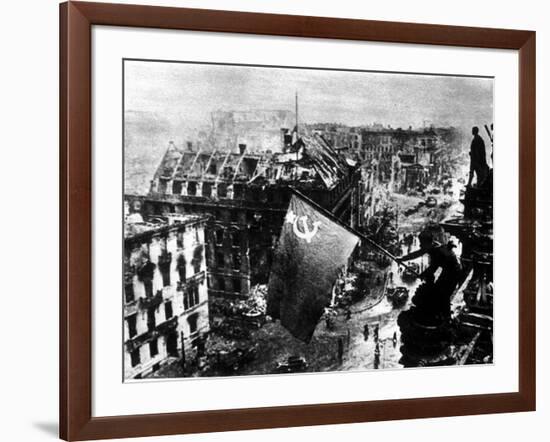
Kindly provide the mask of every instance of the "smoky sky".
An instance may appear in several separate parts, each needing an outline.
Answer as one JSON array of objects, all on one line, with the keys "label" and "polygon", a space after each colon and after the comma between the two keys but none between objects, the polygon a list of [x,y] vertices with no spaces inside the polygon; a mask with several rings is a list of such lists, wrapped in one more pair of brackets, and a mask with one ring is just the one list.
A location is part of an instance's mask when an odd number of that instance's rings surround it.
[{"label": "smoky sky", "polygon": [[214,65],[163,62],[125,61],[125,111],[142,112],[160,116],[174,126],[203,127],[210,123],[210,112],[217,110],[249,110],[266,109],[295,111],[295,93],[298,92],[299,120],[306,123],[329,122],[351,125],[364,125],[376,122],[394,127],[419,127],[425,124],[460,127],[466,130],[475,125],[489,124],[493,122],[493,79],[483,78],[391,73],[338,71],[307,69]]}]

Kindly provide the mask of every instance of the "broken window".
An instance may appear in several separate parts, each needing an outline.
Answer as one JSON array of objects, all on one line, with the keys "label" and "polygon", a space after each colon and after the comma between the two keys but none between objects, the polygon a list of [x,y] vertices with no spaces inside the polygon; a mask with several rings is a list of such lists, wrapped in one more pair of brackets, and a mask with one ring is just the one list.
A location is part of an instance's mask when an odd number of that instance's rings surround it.
[{"label": "broken window", "polygon": [[219,277],[218,280],[218,290],[221,291],[225,291],[225,278],[223,277]]},{"label": "broken window", "polygon": [[128,329],[129,337],[131,338],[137,335],[137,326],[136,328],[137,322],[137,316],[138,315],[135,314],[128,316],[126,320],[127,320]]},{"label": "broken window", "polygon": [[201,270],[201,266],[203,259],[203,252],[204,248],[201,244],[194,248],[193,255],[192,263],[194,270],[195,273],[199,273]]},{"label": "broken window", "polygon": [[173,184],[173,194],[178,195],[180,195],[182,192],[182,182],[180,181],[174,181]]},{"label": "broken window", "polygon": [[241,240],[242,236],[241,231],[233,231],[232,234],[232,245],[235,247],[240,247],[241,243]]},{"label": "broken window", "polygon": [[239,278],[235,278],[233,282],[233,291],[239,293],[239,294],[241,293],[241,289],[242,285],[241,284],[241,279]]},{"label": "broken window", "polygon": [[188,321],[190,332],[190,334],[192,334],[196,332],[197,330],[198,314],[196,313],[194,314],[189,316]]},{"label": "broken window", "polygon": [[134,367],[140,364],[140,349],[138,348],[131,352],[131,363],[132,367]]},{"label": "broken window", "polygon": [[227,196],[227,184],[225,183],[219,183],[217,187],[217,193],[218,197],[222,198],[226,198]]},{"label": "broken window", "polygon": [[172,303],[171,301],[167,301],[165,304],[165,314],[166,320],[170,319],[173,316]]},{"label": "broken window", "polygon": [[203,182],[202,189],[202,196],[207,197],[211,197],[212,191],[212,184],[208,182]]},{"label": "broken window", "polygon": [[215,232],[216,245],[221,245],[223,244],[224,232],[222,229],[220,229]]},{"label": "broken window", "polygon": [[166,255],[160,255],[159,258],[159,267],[162,277],[163,282],[163,286],[165,287],[170,285],[170,269],[171,257],[171,253],[167,253]]},{"label": "broken window", "polygon": [[216,266],[219,268],[224,268],[225,266],[224,257],[224,253],[222,252],[217,252],[216,255]]},{"label": "broken window", "polygon": [[194,284],[188,288],[184,294],[184,308],[185,310],[189,309],[193,307],[199,303],[199,289],[198,285]]},{"label": "broken window", "polygon": [[125,280],[125,299],[126,303],[130,303],[130,302],[134,301],[135,297],[133,285],[133,281],[132,274],[127,274]]},{"label": "broken window", "polygon": [[152,358],[158,355],[158,341],[156,338],[149,343],[150,357]]},{"label": "broken window", "polygon": [[156,327],[156,320],[155,313],[156,309],[157,308],[153,307],[147,310],[147,322],[148,330],[151,331]]},{"label": "broken window", "polygon": [[191,196],[195,196],[197,192],[197,183],[195,182],[188,182],[187,190],[187,194]]},{"label": "broken window", "polygon": [[239,253],[238,252],[233,255],[233,268],[236,270],[240,270],[241,268],[241,257]]},{"label": "broken window", "polygon": [[177,263],[177,268],[179,275],[179,279],[182,284],[185,283],[186,277],[186,262],[183,253],[179,255]]},{"label": "broken window", "polygon": [[148,260],[138,269],[137,273],[139,279],[143,282],[147,298],[153,296],[153,283],[154,271],[156,266],[152,262]]},{"label": "broken window", "polygon": [[261,193],[263,192],[262,190],[254,188],[247,188],[247,192],[246,199],[251,200],[249,201],[259,202],[260,200]]},{"label": "broken window", "polygon": [[160,239],[161,253],[158,259],[158,265],[162,276],[163,284],[165,287],[170,285],[170,273],[171,255],[168,251],[168,239],[166,235]]},{"label": "broken window", "polygon": [[242,185],[234,184],[233,191],[233,198],[236,199],[242,199],[244,195],[244,189]]},{"label": "broken window", "polygon": [[197,285],[195,285],[192,290],[193,298],[193,300],[195,305],[199,303],[199,286]]}]

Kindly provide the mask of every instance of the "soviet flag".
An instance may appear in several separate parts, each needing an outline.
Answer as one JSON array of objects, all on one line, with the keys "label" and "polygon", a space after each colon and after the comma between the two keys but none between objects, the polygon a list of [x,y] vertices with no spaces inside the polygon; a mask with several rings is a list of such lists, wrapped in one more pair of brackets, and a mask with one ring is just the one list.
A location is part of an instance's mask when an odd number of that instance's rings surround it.
[{"label": "soviet flag", "polygon": [[309,342],[324,310],[329,305],[333,286],[339,274],[359,240],[358,236],[335,221],[328,213],[296,195],[293,194],[286,214],[274,258],[269,280],[267,306],[267,314],[281,320],[281,324],[295,337],[305,342]]}]

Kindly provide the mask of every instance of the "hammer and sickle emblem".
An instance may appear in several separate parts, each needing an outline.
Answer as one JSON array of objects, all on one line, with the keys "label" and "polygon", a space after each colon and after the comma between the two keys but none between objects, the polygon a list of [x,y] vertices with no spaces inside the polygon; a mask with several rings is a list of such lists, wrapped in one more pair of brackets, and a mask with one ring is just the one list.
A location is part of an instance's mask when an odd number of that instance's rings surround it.
[{"label": "hammer and sickle emblem", "polygon": [[[306,242],[310,243],[312,239],[317,233],[321,222],[317,221],[313,222],[313,230],[310,230],[307,220],[308,216],[303,216],[299,217],[295,217],[293,224],[293,230],[296,236],[302,239],[306,239]],[[298,221],[301,221],[302,227],[302,231],[298,227]]]}]

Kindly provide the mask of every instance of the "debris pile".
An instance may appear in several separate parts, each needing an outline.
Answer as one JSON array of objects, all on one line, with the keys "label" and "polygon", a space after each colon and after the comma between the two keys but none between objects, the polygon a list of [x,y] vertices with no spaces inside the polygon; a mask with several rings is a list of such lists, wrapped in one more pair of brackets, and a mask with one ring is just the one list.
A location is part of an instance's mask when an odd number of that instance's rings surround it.
[{"label": "debris pile", "polygon": [[205,370],[213,374],[220,373],[225,374],[232,373],[237,371],[255,358],[257,351],[257,345],[250,342],[244,343],[238,343],[235,341],[230,341],[218,336],[211,335],[206,346],[206,354],[207,366]]},{"label": "debris pile", "polygon": [[248,317],[265,316],[266,312],[267,303],[266,299],[267,295],[267,285],[263,284],[259,284],[251,288],[250,295],[246,300],[242,300],[236,303],[235,306],[236,313]]},{"label": "debris pile", "polygon": [[213,333],[209,337],[206,348],[206,356],[208,363],[208,371],[214,374],[220,373],[224,374],[233,373],[239,370],[254,359],[257,353],[257,344],[252,343],[251,336],[252,330],[260,328],[266,322],[266,305],[267,285],[256,285],[251,290],[250,295],[246,300],[220,302],[216,302],[216,308],[225,311],[224,319],[212,325]]}]

